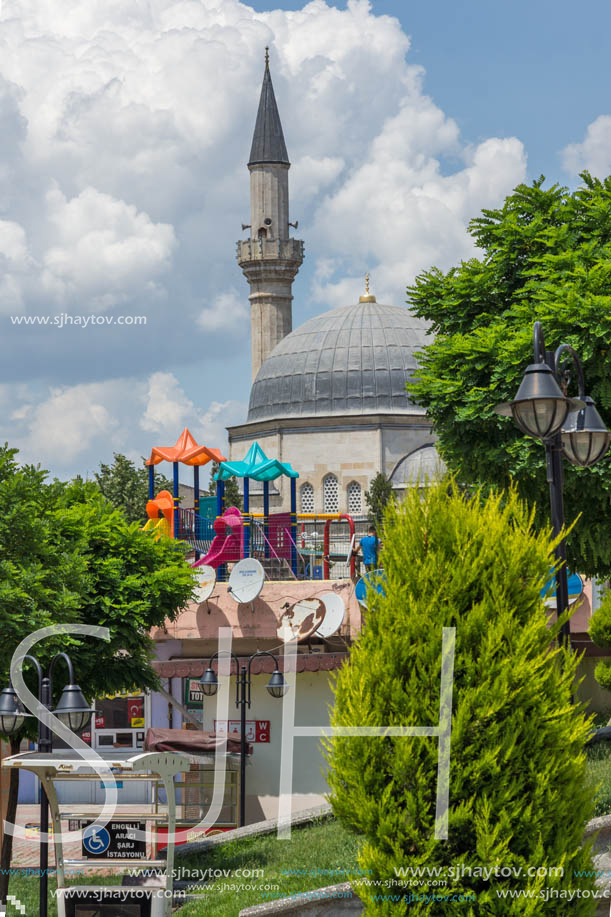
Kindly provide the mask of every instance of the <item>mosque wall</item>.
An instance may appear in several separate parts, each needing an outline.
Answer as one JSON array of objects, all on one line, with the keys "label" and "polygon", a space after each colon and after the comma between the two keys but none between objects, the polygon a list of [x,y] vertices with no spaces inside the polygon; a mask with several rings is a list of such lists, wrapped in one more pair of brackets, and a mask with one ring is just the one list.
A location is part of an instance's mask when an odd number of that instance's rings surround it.
[{"label": "mosque wall", "polygon": [[423,422],[417,425],[413,424],[405,427],[383,427],[382,432],[382,447],[383,455],[380,469],[389,477],[400,460],[408,454],[425,445],[431,443],[435,440],[430,423]]},{"label": "mosque wall", "polygon": [[[390,418],[384,423],[382,418],[372,417],[368,424],[367,418],[359,417],[350,423],[351,418],[330,417],[318,418],[308,426],[304,424],[297,427],[277,423],[269,430],[259,428],[249,436],[246,425],[241,428],[230,430],[230,460],[242,459],[254,441],[259,443],[268,456],[290,464],[299,474],[297,485],[297,510],[321,513],[329,510],[325,505],[325,477],[333,474],[337,479],[337,511],[358,514],[349,504],[348,487],[354,482],[361,488],[361,513],[366,514],[364,494],[374,476],[381,470],[389,476],[401,458],[433,440],[431,426],[424,417]],[[288,511],[290,507],[290,485],[288,479],[281,478],[274,483],[278,490],[276,494],[270,490],[270,508],[274,511]],[[251,510],[260,510],[262,506],[262,495],[252,483],[250,493]],[[303,487],[309,484],[313,489],[313,509],[304,510]]]}]

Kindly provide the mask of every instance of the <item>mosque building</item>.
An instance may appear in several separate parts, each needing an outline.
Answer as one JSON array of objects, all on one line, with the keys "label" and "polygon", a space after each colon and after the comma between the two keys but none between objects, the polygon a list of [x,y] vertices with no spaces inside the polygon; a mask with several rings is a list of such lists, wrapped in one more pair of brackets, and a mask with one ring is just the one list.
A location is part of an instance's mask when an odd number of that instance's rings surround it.
[{"label": "mosque building", "polygon": [[[228,428],[230,461],[242,459],[253,442],[258,442],[268,456],[290,463],[299,472],[297,512],[348,512],[355,517],[366,513],[364,494],[374,476],[382,470],[397,490],[434,473],[440,468],[431,425],[425,411],[410,398],[408,386],[416,371],[416,354],[426,342],[426,324],[405,307],[379,304],[368,283],[358,302],[320,314],[292,330],[292,283],[304,259],[304,242],[290,236],[289,207],[289,160],[266,54],[264,77],[248,165],[250,176],[250,211],[249,238],[237,242],[237,260],[250,286],[252,383],[247,422]],[[278,511],[289,510],[289,489],[285,479],[279,479],[277,491],[270,491],[270,506]],[[253,491],[252,505],[257,506],[257,495]]]}]

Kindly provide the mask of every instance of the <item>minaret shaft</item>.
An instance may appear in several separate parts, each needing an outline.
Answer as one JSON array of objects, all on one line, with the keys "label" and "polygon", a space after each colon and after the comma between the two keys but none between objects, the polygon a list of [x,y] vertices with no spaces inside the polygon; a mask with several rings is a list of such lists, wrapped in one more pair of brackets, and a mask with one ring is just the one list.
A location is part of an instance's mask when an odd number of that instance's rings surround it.
[{"label": "minaret shaft", "polygon": [[251,231],[251,238],[258,238],[262,236],[269,238],[277,238],[285,240],[289,238],[289,211],[288,164],[262,164],[250,165]]}]

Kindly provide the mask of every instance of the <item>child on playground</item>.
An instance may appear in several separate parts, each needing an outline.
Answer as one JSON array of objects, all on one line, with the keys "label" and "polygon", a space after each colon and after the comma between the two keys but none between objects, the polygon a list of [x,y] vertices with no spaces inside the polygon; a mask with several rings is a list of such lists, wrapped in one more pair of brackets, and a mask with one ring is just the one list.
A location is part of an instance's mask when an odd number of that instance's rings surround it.
[{"label": "child on playground", "polygon": [[367,572],[371,572],[378,569],[378,562],[380,542],[378,538],[375,525],[369,525],[367,536],[363,537],[360,542],[358,547],[354,553],[357,555],[362,551],[364,565]]}]

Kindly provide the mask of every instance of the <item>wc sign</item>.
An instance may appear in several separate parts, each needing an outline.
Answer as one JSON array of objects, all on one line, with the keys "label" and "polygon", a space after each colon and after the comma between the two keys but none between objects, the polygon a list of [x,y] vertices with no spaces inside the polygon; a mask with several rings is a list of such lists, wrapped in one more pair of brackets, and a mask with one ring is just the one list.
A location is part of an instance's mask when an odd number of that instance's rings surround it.
[{"label": "wc sign", "polygon": [[[270,720],[246,720],[246,738],[248,742],[255,743],[270,743]],[[233,738],[240,738],[241,729],[239,720],[214,720],[214,731],[219,735],[228,735]]]}]

